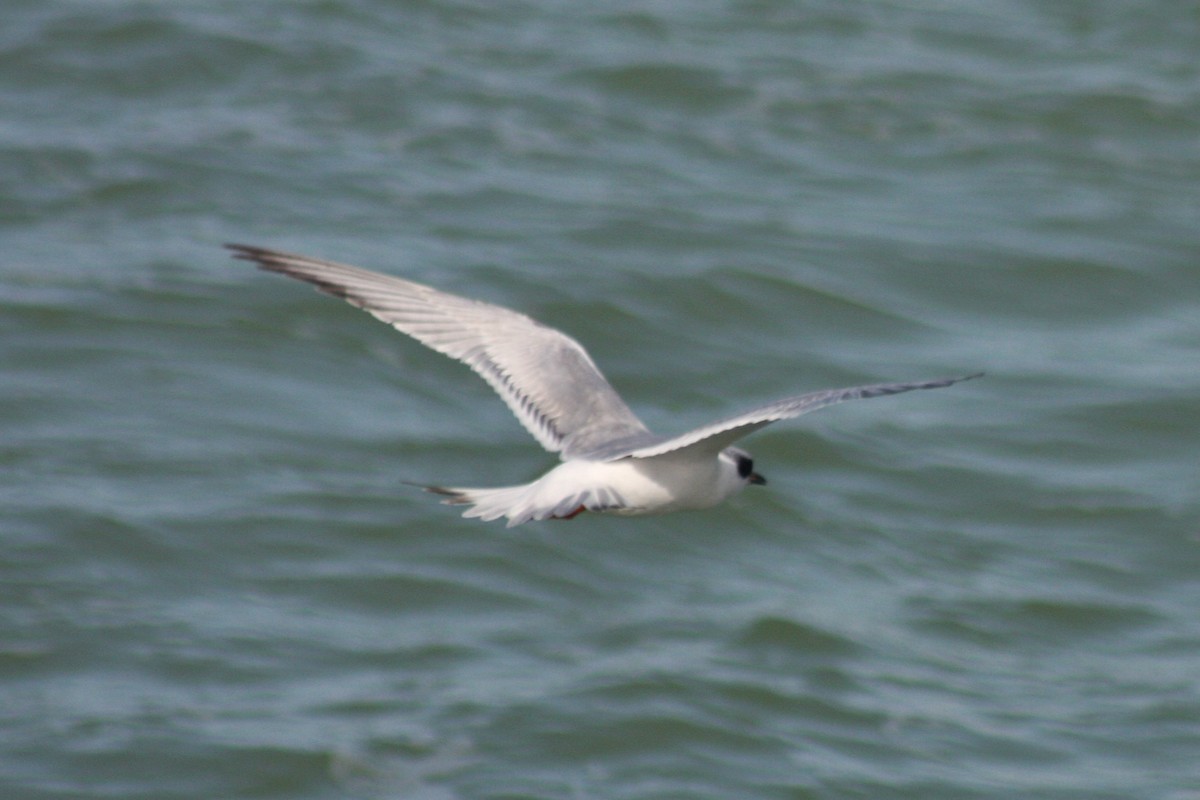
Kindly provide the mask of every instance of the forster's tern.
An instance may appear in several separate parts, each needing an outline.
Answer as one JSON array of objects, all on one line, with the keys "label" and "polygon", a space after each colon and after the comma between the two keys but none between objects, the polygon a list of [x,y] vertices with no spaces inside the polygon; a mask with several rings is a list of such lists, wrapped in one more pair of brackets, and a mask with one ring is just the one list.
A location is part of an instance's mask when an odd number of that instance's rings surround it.
[{"label": "forster's tern", "polygon": [[463,515],[491,521],[505,516],[510,527],[532,520],[569,519],[586,510],[624,515],[654,514],[714,506],[750,485],[767,482],[755,471],[751,455],[731,444],[763,426],[839,402],[949,386],[979,375],[908,383],[887,383],[813,392],[771,402],[672,437],[652,434],[608,383],[581,345],[570,337],[515,311],[446,293],[418,283],[346,265],[247,245],[229,244],[236,257],[255,262],[260,268],[309,282],[322,291],[341,298],[435,350],[465,363],[493,387],[528,431],[547,451],[559,453],[562,463],[531,483],[497,488],[456,488],[426,485],[421,488],[445,497],[444,503],[470,506]]}]

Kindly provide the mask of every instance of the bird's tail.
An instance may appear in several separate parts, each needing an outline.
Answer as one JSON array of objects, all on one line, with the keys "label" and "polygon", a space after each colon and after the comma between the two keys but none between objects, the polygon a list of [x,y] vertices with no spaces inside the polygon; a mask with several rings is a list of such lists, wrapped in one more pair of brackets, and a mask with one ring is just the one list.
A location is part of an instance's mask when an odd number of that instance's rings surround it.
[{"label": "bird's tail", "polygon": [[504,517],[508,518],[507,526],[511,527],[533,520],[568,515],[554,513],[557,509],[547,509],[535,502],[537,494],[534,483],[514,486],[487,488],[468,488],[419,485],[423,490],[443,497],[442,503],[450,505],[467,505],[472,506],[463,512],[464,517],[491,521]]}]

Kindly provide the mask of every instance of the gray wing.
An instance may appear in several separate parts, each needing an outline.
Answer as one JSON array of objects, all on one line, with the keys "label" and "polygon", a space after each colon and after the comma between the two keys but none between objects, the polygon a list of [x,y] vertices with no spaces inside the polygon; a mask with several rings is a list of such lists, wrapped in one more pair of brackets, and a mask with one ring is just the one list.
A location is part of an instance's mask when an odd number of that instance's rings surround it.
[{"label": "gray wing", "polygon": [[611,460],[626,457],[639,458],[651,458],[690,449],[715,455],[739,439],[773,422],[798,416],[826,406],[850,400],[874,398],[916,390],[946,387],[962,381],[980,377],[983,372],[968,376],[919,382],[877,384],[813,392],[779,400],[709,424],[678,436],[662,439],[651,444],[631,447],[622,452],[606,451],[604,457]]},{"label": "gray wing", "polygon": [[322,291],[341,298],[435,350],[465,363],[493,387],[524,426],[543,447],[566,458],[577,452],[594,450],[605,442],[649,434],[646,428],[612,388],[581,345],[568,336],[509,309],[449,294],[418,283],[342,264],[245,245],[229,244],[236,257],[257,263],[260,268],[309,282]]}]

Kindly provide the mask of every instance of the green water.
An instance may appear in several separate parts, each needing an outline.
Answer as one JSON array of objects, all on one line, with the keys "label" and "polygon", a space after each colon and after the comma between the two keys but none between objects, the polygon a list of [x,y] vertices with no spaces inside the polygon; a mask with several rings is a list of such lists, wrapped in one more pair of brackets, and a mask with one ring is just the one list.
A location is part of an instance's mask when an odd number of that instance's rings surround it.
[{"label": "green water", "polygon": [[[7,798],[1035,798],[1200,799],[1200,479],[1196,455],[1200,378],[1200,16],[1191,3],[723,3],[58,2],[12,1],[0,30],[0,796]],[[339,302],[227,258],[223,241],[243,241],[356,263],[518,308],[579,338],[632,406],[655,431],[678,432],[761,401],[826,386],[989,372],[970,384],[838,407],[766,429],[744,442],[771,483],[710,512],[637,519],[593,517],[510,529],[463,519],[401,481],[486,485],[527,480],[553,464],[477,377]]]}]

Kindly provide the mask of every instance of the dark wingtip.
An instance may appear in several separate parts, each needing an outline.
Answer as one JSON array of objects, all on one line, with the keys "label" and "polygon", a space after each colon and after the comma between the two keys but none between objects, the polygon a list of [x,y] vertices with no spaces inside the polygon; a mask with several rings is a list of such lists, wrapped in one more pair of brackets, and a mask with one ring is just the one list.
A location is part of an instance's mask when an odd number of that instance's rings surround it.
[{"label": "dark wingtip", "polygon": [[233,251],[233,257],[244,259],[254,259],[254,254],[264,252],[264,249],[254,246],[236,243],[224,243],[222,246],[227,249]]},{"label": "dark wingtip", "polygon": [[287,257],[287,254],[266,248],[250,245],[234,243],[224,243],[224,247],[231,251],[234,258],[253,262],[263,269],[282,272],[280,259]]},{"label": "dark wingtip", "polygon": [[950,386],[959,383],[983,377],[986,373],[982,371],[958,377],[941,379],[928,382],[923,388],[941,388]]},{"label": "dark wingtip", "polygon": [[256,246],[234,243],[224,243],[224,247],[232,251],[235,258],[252,262],[261,270],[280,274],[307,282],[324,293],[346,300],[356,306],[364,307],[363,302],[343,284],[325,279],[312,265],[322,264],[332,267],[339,266],[328,262],[324,262],[290,253]]}]

